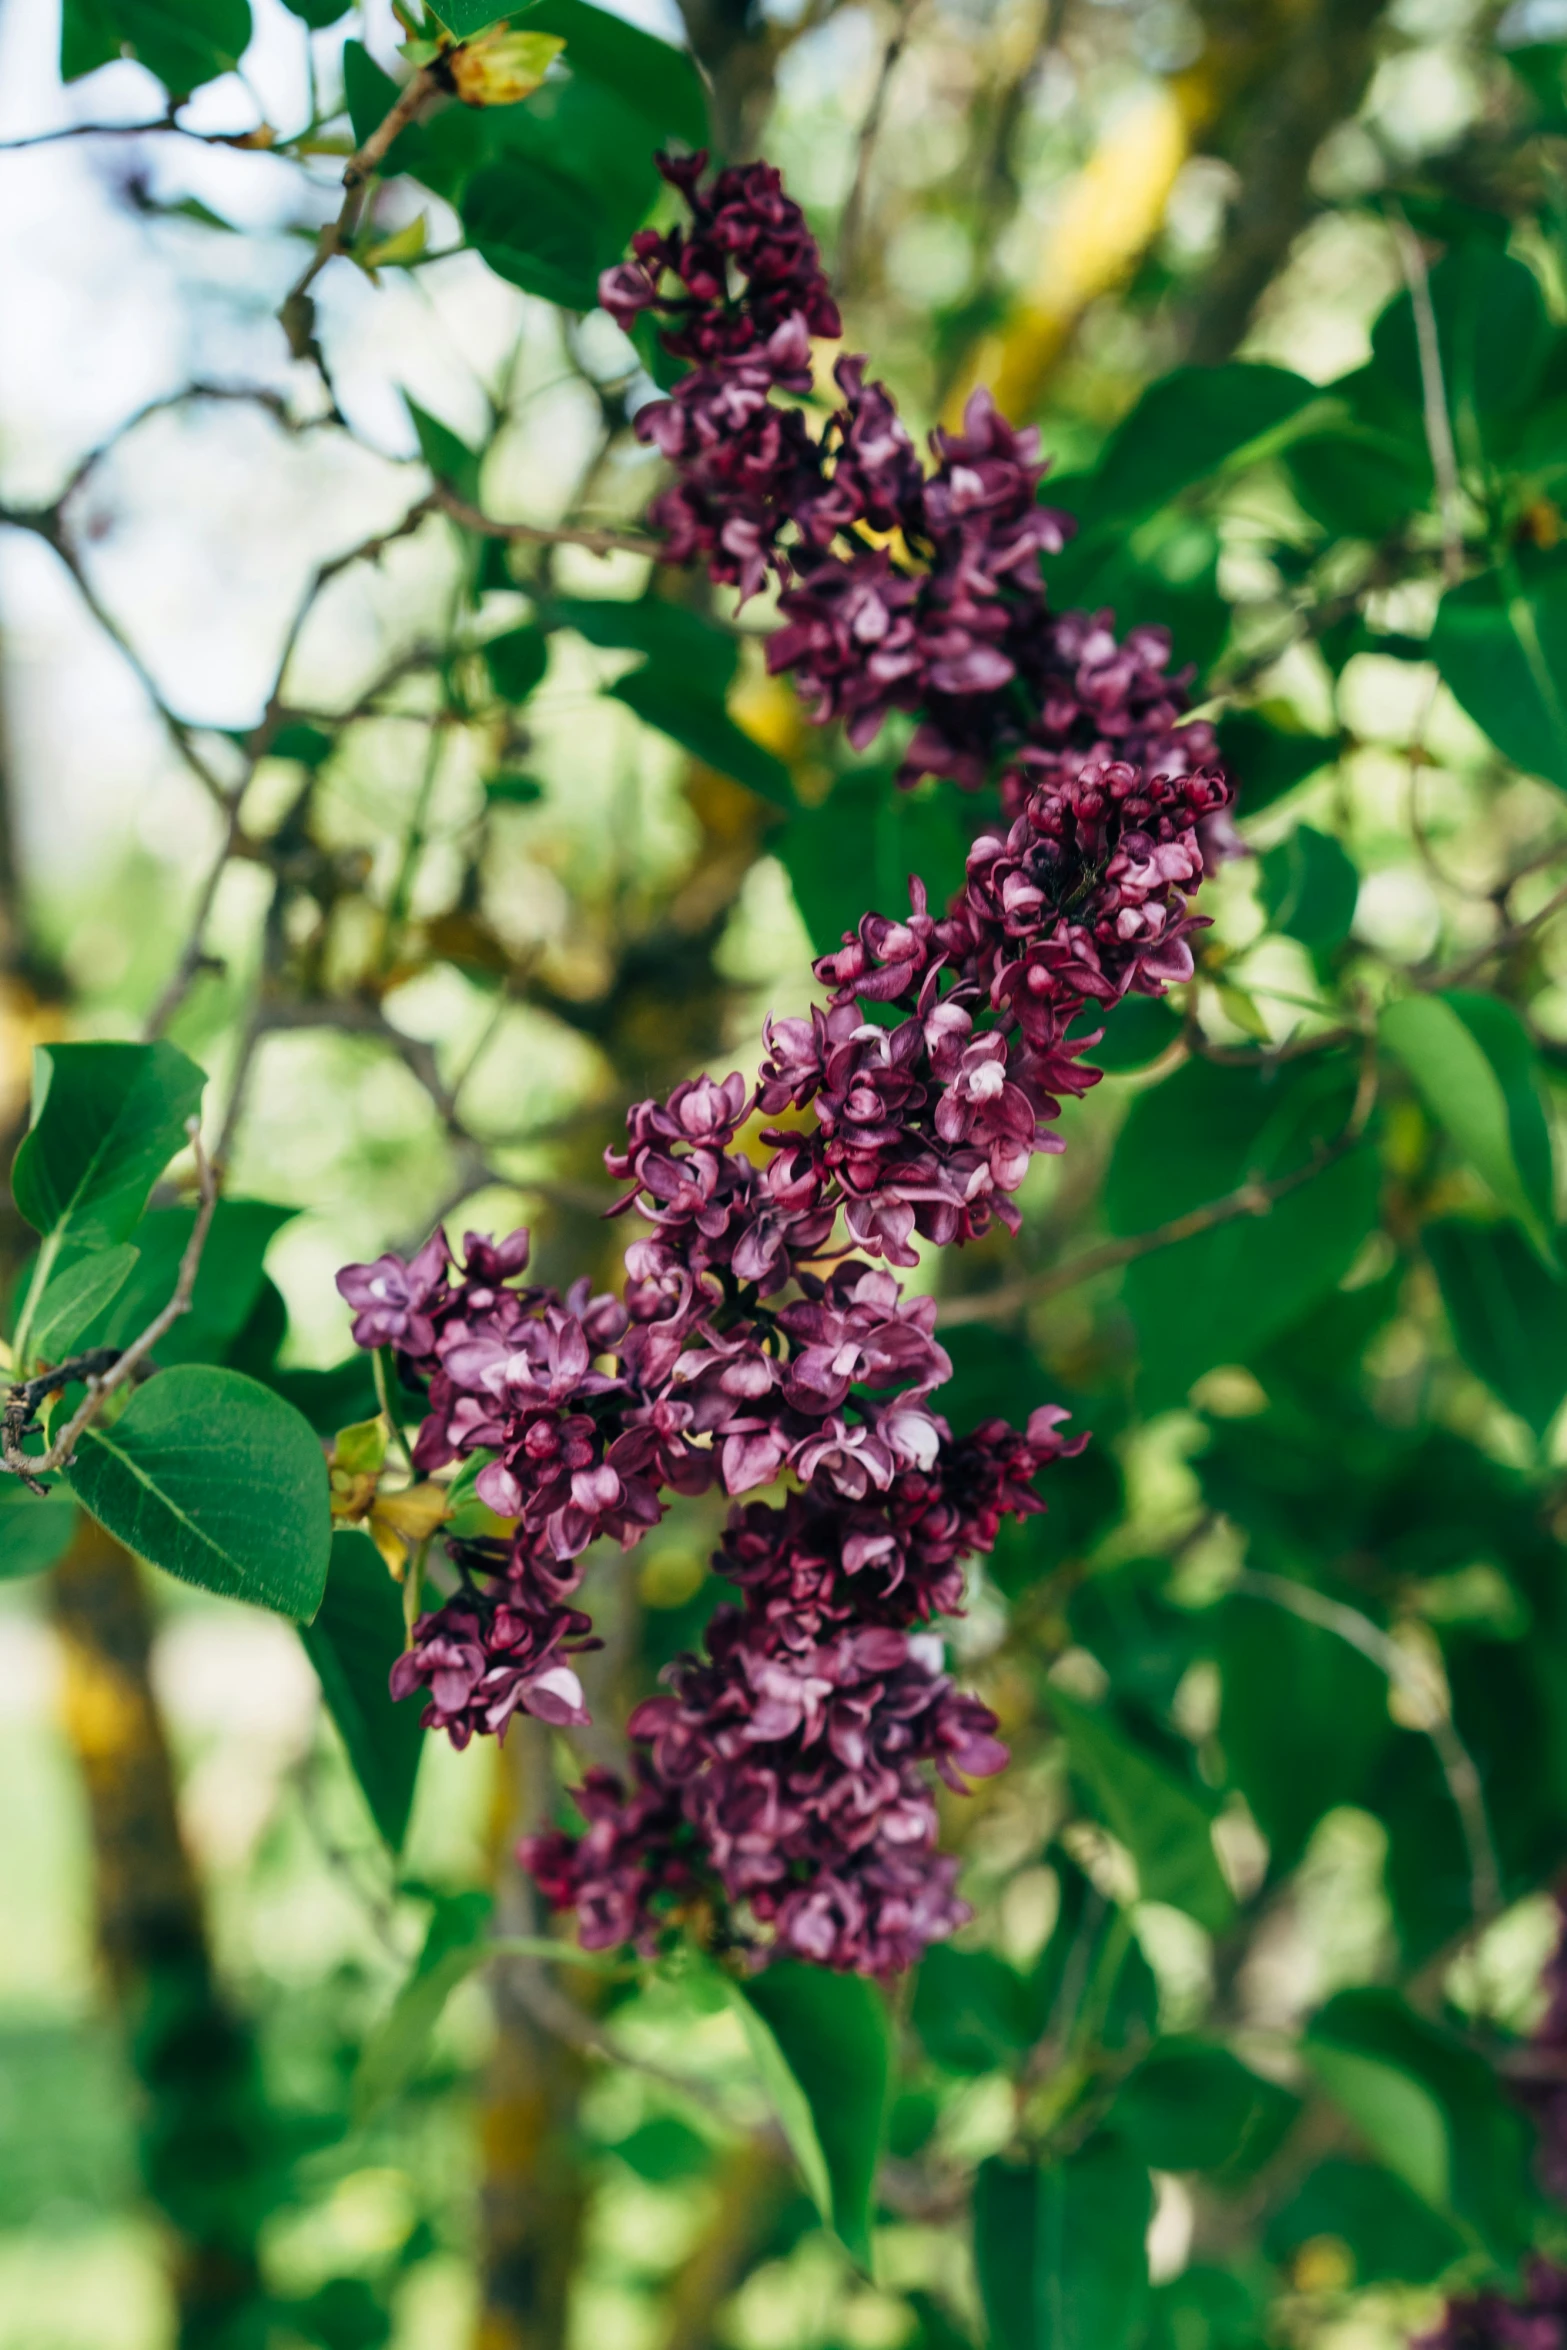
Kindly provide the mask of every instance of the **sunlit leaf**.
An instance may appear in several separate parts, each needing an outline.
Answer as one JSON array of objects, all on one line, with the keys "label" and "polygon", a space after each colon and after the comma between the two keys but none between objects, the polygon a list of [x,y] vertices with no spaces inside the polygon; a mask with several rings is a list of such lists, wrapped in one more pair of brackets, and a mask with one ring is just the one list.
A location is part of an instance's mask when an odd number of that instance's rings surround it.
[{"label": "sunlit leaf", "polygon": [[1429,1110],[1505,1210],[1517,1217],[1542,1257],[1550,1257],[1553,1202],[1552,1156],[1533,1047],[1515,1012],[1495,998],[1455,989],[1442,995],[1411,996],[1389,1003],[1378,1018],[1379,1039],[1401,1061]]},{"label": "sunlit leaf", "polygon": [[1233,1914],[1233,1901],[1213,1848],[1210,1811],[1160,1763],[1136,1747],[1103,1714],[1052,1686],[1048,1702],[1066,1741],[1073,1774],[1088,1792],[1101,1819],[1133,1856],[1143,1897],[1181,1908],[1211,1932],[1221,1931]]},{"label": "sunlit leaf", "polygon": [[786,1960],[777,1962],[731,1993],[806,2184],[823,2216],[858,2262],[869,2265],[872,2194],[886,2120],[892,2059],[890,2025],[883,1993],[868,1979]]},{"label": "sunlit leaf", "polygon": [[1437,1276],[1459,1351],[1467,1365],[1542,1438],[1567,1393],[1567,1281],[1547,1274],[1512,1224],[1487,1225],[1449,1220],[1426,1225],[1421,1237]]},{"label": "sunlit leaf", "polygon": [[1145,2240],[1152,2211],[1152,2190],[1147,2168],[1123,2142],[1101,2133],[1069,2157],[1040,2167],[1023,2167],[993,2158],[981,2165],[973,2194],[975,2259],[991,2350],[1130,2350],[1140,2335],[1147,2311],[1148,2279]]},{"label": "sunlit leaf", "polygon": [[1503,564],[1449,590],[1442,600],[1430,641],[1430,654],[1453,695],[1508,761],[1567,790],[1567,569],[1567,553],[1520,549]]}]

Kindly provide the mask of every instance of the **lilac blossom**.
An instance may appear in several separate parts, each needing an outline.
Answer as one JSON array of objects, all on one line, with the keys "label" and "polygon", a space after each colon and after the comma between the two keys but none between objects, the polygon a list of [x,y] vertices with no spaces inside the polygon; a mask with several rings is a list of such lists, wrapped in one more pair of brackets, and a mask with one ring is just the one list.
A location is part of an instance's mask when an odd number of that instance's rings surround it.
[{"label": "lilac blossom", "polygon": [[951,1373],[929,1298],[905,1298],[892,1269],[1019,1219],[1015,1196],[1067,1098],[1091,1087],[1095,1013],[1192,976],[1193,894],[1226,841],[1230,787],[1155,628],[1117,640],[1106,616],[1050,611],[1040,566],[1072,526],[1040,502],[1038,434],[1011,428],[981,391],[923,464],[890,396],[853,356],[836,363],[837,408],[813,426],[812,339],[841,331],[814,242],[774,170],[760,163],[705,178],[701,156],[660,164],[690,209],[690,226],[641,233],[600,291],[623,325],[652,312],[689,372],[636,422],[673,470],[650,513],[670,561],[696,561],[747,596],[776,583],[780,620],[767,659],[860,746],[896,711],[914,721],[901,779],[932,773],[995,791],[952,904],[935,912],[915,878],[906,916],[869,912],[815,968],[825,997],[804,1016],[770,1019],[757,1074],[700,1075],[632,1108],[607,1168],[647,1230],[626,1245],[622,1295],[526,1286],[528,1238],[466,1239],[460,1266],[437,1235],[407,1266],[392,1255],[340,1275],[360,1343],[394,1348],[404,1383],[427,1397],[414,1463],[426,1476],[461,1462],[505,1533],[446,1545],[456,1587],[418,1623],[392,1683],[459,1745],[524,1713],[566,1728],[587,1718],[572,1658],[593,1640],[575,1596],[593,1542],[637,1543],[677,1495],[721,1488],[733,1505],[716,1562],[736,1596],[631,1718],[631,1780],[592,1769],[575,1793],[584,1831],[529,1838],[523,1855],[551,1904],[575,1911],[584,1946],[652,1949],[682,1921],[745,1950],[878,1974],[909,1964],[969,1915],[937,1843],[936,1783],[959,1793],[1006,1762],[993,1715],[947,1675],[939,1621],[962,1610],[967,1559],[994,1546],[1001,1520],[1039,1510],[1038,1473],[1078,1448],[1053,1407],[956,1436],[935,1401]]}]

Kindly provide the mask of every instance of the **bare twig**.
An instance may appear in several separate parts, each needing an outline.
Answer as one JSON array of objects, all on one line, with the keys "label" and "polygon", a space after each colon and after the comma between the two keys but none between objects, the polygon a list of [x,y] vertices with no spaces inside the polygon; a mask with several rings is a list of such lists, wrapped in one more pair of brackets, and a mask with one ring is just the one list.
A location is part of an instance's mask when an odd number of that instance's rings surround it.
[{"label": "bare twig", "polygon": [[1505,953],[1531,935],[1567,906],[1567,885],[1548,898],[1533,914],[1509,925],[1482,946],[1446,970],[1418,982],[1424,988],[1438,991],[1459,985],[1492,958]]},{"label": "bare twig", "polygon": [[69,1374],[102,1357],[85,1358],[12,1389],[0,1421],[0,1466],[35,1492],[46,1492],[40,1477],[71,1465],[76,1442],[112,1394],[135,1377],[163,1335],[190,1309],[194,1286],[217,1201],[216,1172],[202,1145],[198,1120],[186,1121],[200,1188],[199,1206],[170,1299],[142,1332],[102,1368],[84,1371],[85,1397],[66,1425],[41,1454],[33,1456],[22,1450],[22,1438],[30,1432],[33,1413],[45,1393],[57,1392]]},{"label": "bare twig", "polygon": [[1459,1821],[1469,1861],[1472,1911],[1477,1924],[1496,1914],[1501,1904],[1501,1870],[1487,1815],[1479,1772],[1455,1725],[1445,1695],[1438,1699],[1421,1667],[1365,1614],[1290,1578],[1254,1569],[1243,1569],[1230,1588],[1273,1604],[1342,1638],[1372,1661],[1417,1707],[1425,1734],[1430,1738]]},{"label": "bare twig", "polygon": [[195,747],[194,729],[167,705],[149,669],[115,618],[101,602],[64,527],[58,507],[43,509],[0,508],[0,524],[29,531],[50,546],[70,575],[86,609],[132,671],[179,756],[218,805],[227,811],[228,793],[224,784]]},{"label": "bare twig", "polygon": [[550,546],[574,545],[596,554],[624,551],[656,558],[663,553],[662,542],[648,535],[574,525],[546,526],[517,521],[500,521],[483,513],[438,481],[429,501],[461,526],[485,537]]},{"label": "bare twig", "polygon": [[143,1036],[148,1042],[161,1037],[184,1001],[199,972],[211,966],[201,944],[221,880],[240,837],[239,804],[242,793],[233,794],[222,839],[199,894],[183,949],[175,968],[149,1014]]},{"label": "bare twig", "polygon": [[884,49],[876,83],[860,130],[853,181],[841,217],[835,267],[839,288],[846,288],[852,279],[857,258],[872,162],[892,80],[908,38],[917,0],[900,0],[894,27]]},{"label": "bare twig", "polygon": [[1443,377],[1440,344],[1423,248],[1401,207],[1395,201],[1388,208],[1412,305],[1421,378],[1424,428],[1438,494],[1443,533],[1443,577],[1448,587],[1456,584],[1463,571],[1462,501],[1455,448]]},{"label": "bare twig", "polygon": [[1364,1126],[1364,1117],[1353,1114],[1343,1133],[1297,1170],[1267,1182],[1253,1176],[1234,1191],[1145,1232],[1105,1242],[1045,1272],[988,1291],[944,1300],[937,1305],[937,1324],[945,1329],[971,1323],[1008,1322],[1027,1308],[1106,1272],[1234,1221],[1268,1215],[1275,1204],[1315,1178],[1352,1148]]},{"label": "bare twig", "polygon": [[16,152],[84,137],[125,137],[172,133],[203,144],[253,151],[270,151],[278,145],[277,133],[265,121],[244,133],[199,132],[178,122],[176,109],[171,107],[162,117],[149,121],[117,123],[77,123],[0,142],[0,153]]},{"label": "bare twig", "polygon": [[310,286],[329,262],[350,248],[362,216],[374,175],[401,131],[412,123],[425,104],[442,90],[442,84],[434,70],[427,66],[412,76],[383,120],[347,161],[343,175],[344,198],[337,216],[321,228],[314,254],[284,300],[279,315],[293,345],[310,330],[307,307]]}]

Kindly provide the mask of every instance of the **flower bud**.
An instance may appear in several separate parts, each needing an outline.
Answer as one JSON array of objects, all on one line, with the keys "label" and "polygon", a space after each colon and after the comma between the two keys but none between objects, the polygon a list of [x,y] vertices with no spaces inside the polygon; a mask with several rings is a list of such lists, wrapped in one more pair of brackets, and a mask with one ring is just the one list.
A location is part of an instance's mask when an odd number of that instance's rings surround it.
[{"label": "flower bud", "polygon": [[561,37],[543,33],[514,30],[500,23],[449,51],[447,65],[454,91],[464,104],[478,108],[508,106],[522,101],[541,85],[551,63],[565,45]]}]

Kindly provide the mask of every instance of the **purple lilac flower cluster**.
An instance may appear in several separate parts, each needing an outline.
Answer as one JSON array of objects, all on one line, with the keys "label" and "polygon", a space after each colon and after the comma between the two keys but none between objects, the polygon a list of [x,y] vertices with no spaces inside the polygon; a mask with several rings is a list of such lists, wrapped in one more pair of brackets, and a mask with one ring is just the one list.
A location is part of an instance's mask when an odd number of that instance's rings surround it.
[{"label": "purple lilac flower cluster", "polygon": [[[1521,2291],[1515,2295],[1489,2290],[1453,2298],[1444,2311],[1441,2324],[1416,2345],[1416,2350],[1567,2350],[1567,2267],[1537,2256],[1526,2263]],[[1535,2161],[1541,2186],[1554,2201],[1567,2206],[1567,1895],[1557,1894],[1558,1936],[1540,1977],[1547,2005],[1530,2039],[1531,2053],[1540,2061],[1538,2071],[1515,2084],[1521,2102],[1531,2114],[1539,2131]]]},{"label": "purple lilac flower cluster", "polygon": [[1421,2339],[1415,2350],[1567,2350],[1567,2271],[1550,2261],[1535,2256],[1525,2266],[1522,2292],[1512,2296],[1493,2289],[1452,2299],[1447,2306],[1440,2326]]},{"label": "purple lilac flower cluster", "polygon": [[885,386],[865,380],[864,358],[841,357],[834,372],[842,403],[814,438],[801,403],[813,392],[810,341],[842,330],[816,245],[774,168],[762,163],[724,170],[704,187],[705,154],[659,163],[688,206],[691,226],[638,233],[631,260],[603,274],[600,300],[623,327],[649,311],[665,320],[664,347],[693,364],[668,397],[639,411],[636,430],[671,462],[677,478],[649,510],[672,561],[702,560],[712,577],[754,595],[774,574],[784,623],[768,644],[769,667],[794,675],[818,720],[842,719],[852,745],[863,748],[895,709],[917,716],[902,780],[935,772],[972,789],[998,772],[1007,813],[1016,815],[1036,784],[1119,762],[1173,777],[1212,762],[1214,734],[1201,722],[1179,727],[1189,677],[1168,675],[1169,638],[1160,628],[1137,628],[1118,644],[1108,614],[1050,613],[1038,558],[1065,545],[1072,519],[1040,504],[1038,430],[1014,431],[981,389],[968,402],[961,433],[934,432],[928,474]]},{"label": "purple lilac flower cluster", "polygon": [[[1093,1011],[1192,975],[1190,897],[1222,839],[1230,788],[1204,726],[1177,727],[1185,696],[1157,630],[1116,643],[1106,617],[1048,612],[1038,564],[1069,527],[1038,504],[1035,435],[1014,433],[978,395],[959,435],[936,434],[927,476],[886,392],[840,360],[843,407],[814,438],[798,401],[812,389],[810,338],[840,331],[813,240],[769,166],[726,171],[704,189],[702,157],[660,166],[690,205],[691,229],[641,235],[602,296],[622,322],[654,309],[690,372],[638,420],[677,476],[652,510],[669,554],[753,594],[773,574],[783,583],[770,660],[863,744],[893,708],[918,714],[904,780],[933,770],[974,786],[998,769],[1001,822],[975,840],[962,890],[938,916],[914,879],[907,918],[868,914],[815,969],[828,998],[807,1017],[771,1020],[758,1079],[700,1077],[635,1107],[607,1165],[651,1230],[626,1248],[623,1297],[525,1286],[529,1240],[467,1241],[460,1269],[438,1236],[408,1265],[391,1255],[340,1275],[361,1345],[390,1347],[429,1402],[414,1454],[421,1472],[476,1460],[476,1492],[511,1528],[505,1538],[449,1545],[459,1588],[419,1622],[392,1681],[459,1744],[526,1711],[558,1724],[586,1718],[571,1656],[592,1639],[576,1596],[587,1546],[605,1534],[630,1548],[677,1495],[719,1487],[736,1503],[717,1561],[739,1596],[632,1720],[634,1784],[591,1771],[577,1795],[586,1833],[533,1838],[525,1855],[549,1898],[576,1909],[585,1945],[652,1944],[675,1916],[700,1911],[747,1945],[874,1973],[909,1963],[966,1915],[936,1844],[935,1777],[957,1790],[1005,1761],[989,1710],[951,1685],[934,1620],[961,1607],[964,1559],[993,1545],[1001,1519],[1038,1510],[1037,1472],[1072,1450],[1047,1407],[1021,1433],[996,1420],[958,1440],[930,1400],[950,1374],[930,1299],[905,1299],[888,1266],[1018,1220],[1013,1198],[1064,1097],[1088,1089]],[[744,1498],[784,1480],[783,1502]]]},{"label": "purple lilac flower cluster", "polygon": [[1058,1410],[1042,1408],[1023,1435],[994,1420],[958,1444],[946,1433],[930,1469],[904,1471],[870,1501],[847,1505],[819,1486],[734,1513],[717,1564],[740,1586],[741,1604],[722,1608],[708,1627],[706,1659],[684,1658],[671,1673],[671,1690],[640,1705],[628,1727],[645,1744],[631,1796],[606,1772],[591,1772],[581,1800],[588,1834],[531,1838],[523,1856],[552,1902],[577,1909],[581,1939],[589,1949],[633,1942],[647,1950],[690,1896],[692,1853],[700,1853],[735,1916],[763,1927],[777,1951],[877,1975],[907,1965],[971,1914],[954,1893],[957,1862],[935,1852],[937,1820],[930,1770],[958,1792],[1006,1763],[991,1712],[953,1687],[931,1619],[960,1607],[963,1556],[991,1546],[1001,1516],[1039,1510],[1031,1479],[1044,1462],[1081,1448],[1060,1438]]},{"label": "purple lilac flower cluster", "polygon": [[1556,1944],[1542,1971],[1541,1984],[1547,2004],[1530,2041],[1539,2070],[1519,2085],[1521,2098],[1535,2120],[1539,2132],[1537,2162],[1541,2185],[1552,2198],[1567,2207],[1567,1895],[1557,1894],[1558,1931]]},{"label": "purple lilac flower cluster", "polygon": [[[956,1865],[934,1855],[936,1816],[925,1765],[957,1789],[1005,1761],[988,1708],[952,1687],[928,1622],[961,1606],[963,1558],[992,1545],[1001,1517],[1039,1509],[1031,1480],[1046,1463],[1074,1450],[1044,1406],[1021,1434],[994,1420],[958,1442],[927,1400],[951,1366],[932,1336],[933,1300],[904,1301],[892,1276],[850,1257],[822,1276],[780,1254],[775,1271],[797,1294],[774,1309],[741,1300],[726,1265],[683,1264],[662,1240],[631,1244],[626,1300],[521,1286],[529,1240],[519,1232],[498,1247],[469,1234],[460,1272],[439,1235],[410,1264],[390,1255],[339,1275],[361,1345],[391,1347],[429,1397],[413,1460],[425,1472],[478,1456],[477,1494],[514,1526],[508,1538],[451,1543],[460,1589],[420,1621],[391,1678],[395,1697],[426,1693],[424,1720],[464,1746],[476,1730],[502,1734],[518,1707],[554,1724],[586,1720],[581,1684],[567,1657],[588,1642],[590,1619],[572,1603],[587,1545],[606,1533],[630,1548],[663,1512],[665,1492],[698,1493],[715,1481],[737,1498],[790,1468],[801,1486],[781,1508],[755,1502],[734,1514],[718,1561],[742,1594],[710,1627],[707,1659],[678,1666],[672,1695],[642,1705],[629,1728],[645,1744],[631,1796],[600,1772],[583,1789],[584,1839],[535,1839],[527,1856],[547,1894],[578,1906],[584,1943],[651,1942],[676,1908],[717,1889],[778,1947],[869,1972],[904,1964],[967,1914],[951,1890]],[[710,1140],[744,1099],[737,1080],[680,1088],[661,1116]]]}]

